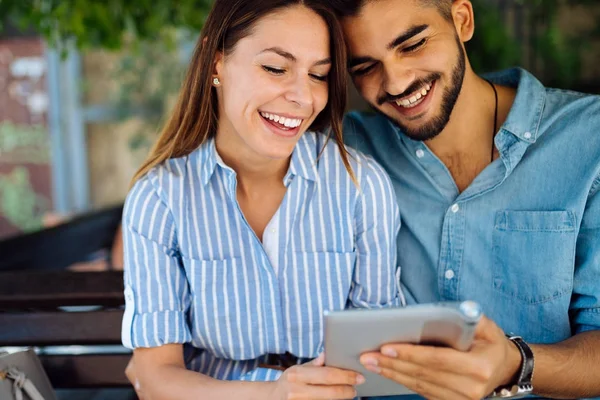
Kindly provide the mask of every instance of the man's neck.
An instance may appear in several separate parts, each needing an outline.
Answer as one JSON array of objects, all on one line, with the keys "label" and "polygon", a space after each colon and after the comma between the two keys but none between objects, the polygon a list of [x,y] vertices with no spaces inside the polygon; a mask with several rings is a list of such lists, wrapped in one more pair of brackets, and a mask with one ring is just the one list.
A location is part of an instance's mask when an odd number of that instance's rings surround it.
[{"label": "man's neck", "polygon": [[496,104],[494,92],[490,84],[468,69],[465,75],[462,89],[448,124],[438,136],[427,142],[428,147],[444,163],[451,173],[460,192],[466,189],[483,169],[489,165],[498,154],[493,141],[496,133],[505,120],[514,100],[515,91],[509,88],[495,86],[498,94],[498,117],[495,124],[497,130],[494,130],[494,119]]},{"label": "man's neck", "polygon": [[442,132],[437,136],[427,142],[428,147],[437,155],[443,154],[452,155],[472,152],[477,143],[489,143],[492,132],[495,101],[492,89],[488,83],[471,72],[466,72],[461,91],[451,115],[450,120]]}]

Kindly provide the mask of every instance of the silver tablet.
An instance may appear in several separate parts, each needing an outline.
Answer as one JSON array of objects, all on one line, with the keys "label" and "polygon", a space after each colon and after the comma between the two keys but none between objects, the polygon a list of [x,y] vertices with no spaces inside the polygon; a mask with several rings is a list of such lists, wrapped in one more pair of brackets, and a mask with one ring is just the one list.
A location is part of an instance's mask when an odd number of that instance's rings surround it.
[{"label": "silver tablet", "polygon": [[477,303],[470,301],[451,303],[440,303],[416,305],[402,308],[346,310],[325,313],[325,365],[356,371],[364,375],[366,379],[365,383],[356,387],[359,396],[378,396],[412,394],[413,392],[401,385],[366,370],[359,362],[360,355],[366,352],[377,351],[385,344],[394,343],[417,343],[429,345],[449,346],[462,351],[468,350],[472,343],[476,327],[482,315],[481,307]]}]

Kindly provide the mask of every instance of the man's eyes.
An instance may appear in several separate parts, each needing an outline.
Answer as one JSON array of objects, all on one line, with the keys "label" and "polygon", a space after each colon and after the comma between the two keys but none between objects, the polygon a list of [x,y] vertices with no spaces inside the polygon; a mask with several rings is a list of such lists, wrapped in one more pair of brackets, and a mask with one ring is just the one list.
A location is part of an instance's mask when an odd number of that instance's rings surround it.
[{"label": "man's eyes", "polygon": [[427,41],[426,39],[423,39],[414,45],[407,47],[402,50],[404,52],[413,52],[417,50],[423,46]]},{"label": "man's eyes", "polygon": [[[365,66],[352,70],[351,73],[352,76],[357,77],[363,76],[369,73],[376,65],[376,63],[372,63]],[[424,38],[415,44],[404,48],[399,51],[406,53],[411,53],[416,51],[423,47],[427,43],[427,39]]]},{"label": "man's eyes", "polygon": [[363,67],[354,70],[350,73],[354,76],[362,76],[366,74],[374,68],[375,64],[371,64],[369,65]]}]

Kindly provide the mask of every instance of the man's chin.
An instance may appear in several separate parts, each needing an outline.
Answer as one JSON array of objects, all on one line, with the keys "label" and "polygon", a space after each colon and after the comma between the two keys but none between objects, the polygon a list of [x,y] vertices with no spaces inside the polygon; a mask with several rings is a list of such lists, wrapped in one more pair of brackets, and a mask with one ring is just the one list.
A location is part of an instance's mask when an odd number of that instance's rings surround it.
[{"label": "man's chin", "polygon": [[401,121],[393,117],[392,120],[398,128],[402,131],[404,135],[413,140],[418,141],[427,141],[432,139],[439,135],[445,126],[447,124],[441,124],[440,121],[429,121],[425,123],[421,124],[408,124]]}]

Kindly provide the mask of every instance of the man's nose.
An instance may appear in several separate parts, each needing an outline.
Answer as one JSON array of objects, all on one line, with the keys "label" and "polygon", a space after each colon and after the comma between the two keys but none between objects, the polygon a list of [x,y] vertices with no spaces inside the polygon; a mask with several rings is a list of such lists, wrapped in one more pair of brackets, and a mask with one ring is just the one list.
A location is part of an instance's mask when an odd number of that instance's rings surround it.
[{"label": "man's nose", "polygon": [[408,88],[416,79],[416,75],[413,69],[404,67],[404,66],[396,64],[392,64],[383,67],[383,89],[388,94],[392,96],[396,96],[405,92]]}]

